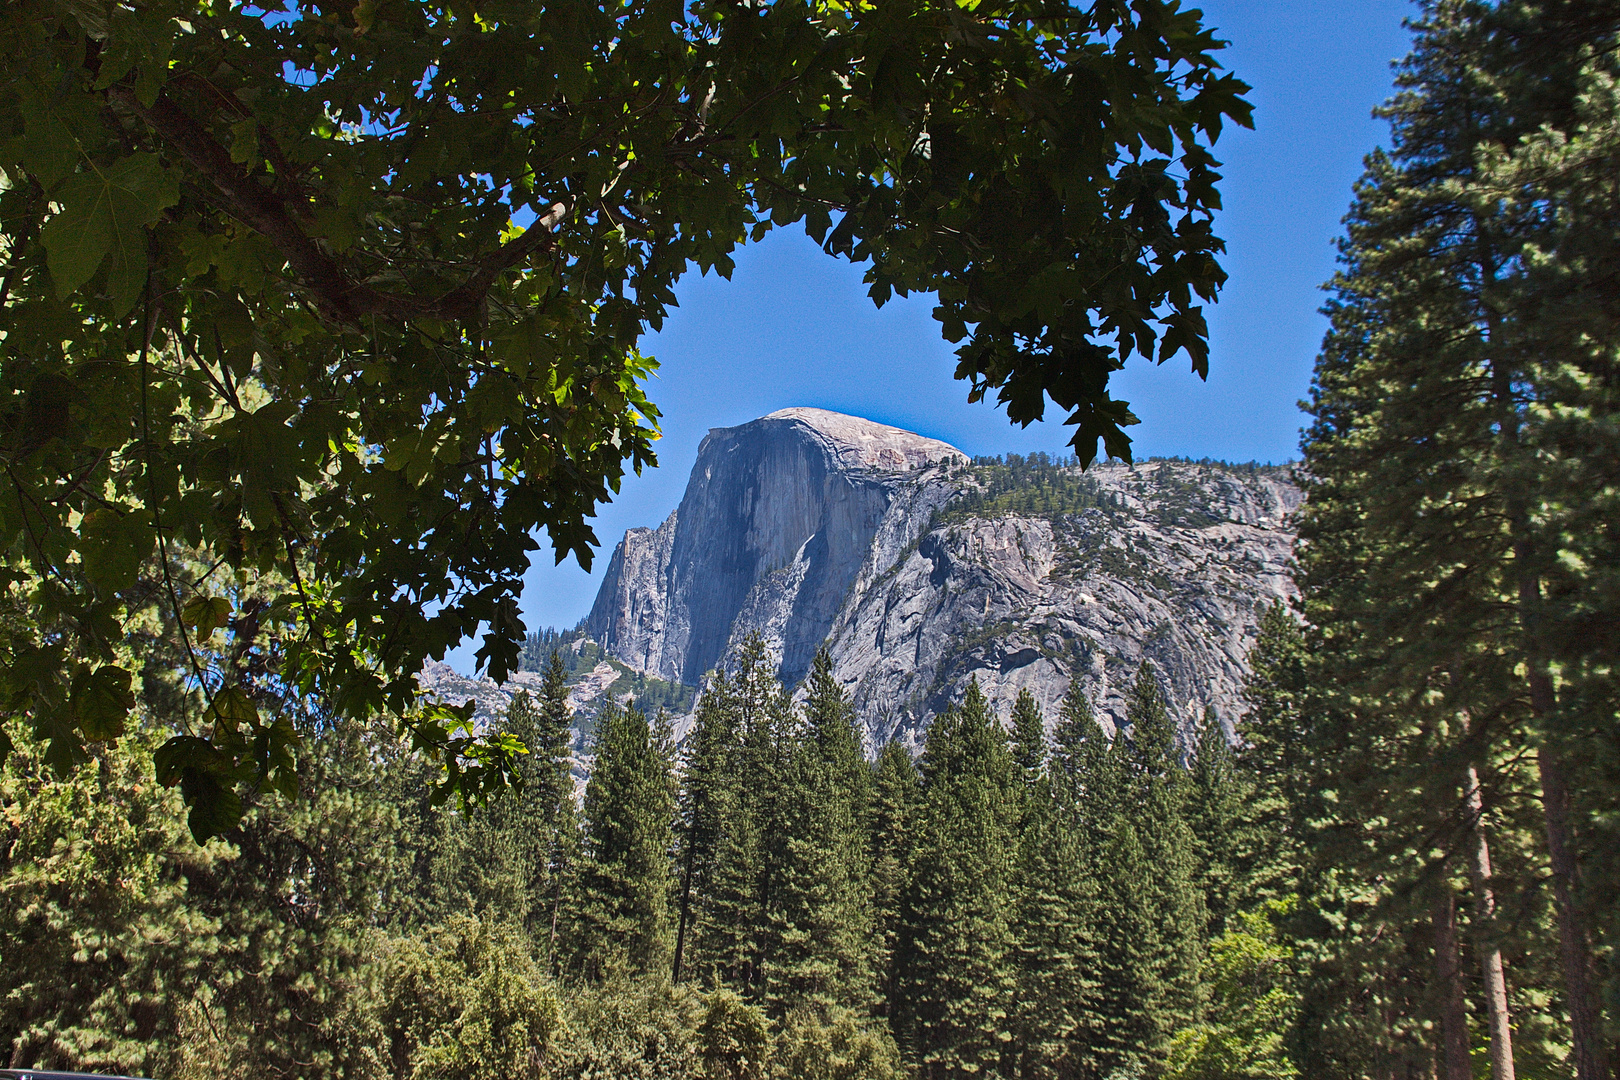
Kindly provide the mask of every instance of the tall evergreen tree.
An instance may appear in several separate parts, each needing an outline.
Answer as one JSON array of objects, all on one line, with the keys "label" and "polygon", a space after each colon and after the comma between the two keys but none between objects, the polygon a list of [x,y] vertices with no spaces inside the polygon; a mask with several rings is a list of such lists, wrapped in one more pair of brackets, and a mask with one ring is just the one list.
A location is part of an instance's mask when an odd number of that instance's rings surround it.
[{"label": "tall evergreen tree", "polygon": [[544,942],[556,968],[559,925],[564,889],[579,855],[579,821],[571,763],[571,711],[567,699],[566,671],[558,650],[552,650],[544,672],[538,707],[532,711],[533,725],[529,730],[512,729],[530,748],[530,762],[524,764],[524,786],[534,788],[533,803],[541,813],[539,820],[543,839],[544,877],[541,883],[545,907],[542,924],[529,926],[531,940]]},{"label": "tall evergreen tree", "polygon": [[573,969],[594,979],[623,968],[635,973],[663,972],[669,968],[672,930],[668,900],[672,890],[671,864],[673,808],[670,763],[642,712],[609,701],[598,716],[596,754],[584,801],[584,847],[571,897],[570,949]]},{"label": "tall evergreen tree", "polygon": [[1074,808],[1077,824],[1087,848],[1094,852],[1100,851],[1115,821],[1124,811],[1124,740],[1116,738],[1111,740],[1097,721],[1080,683],[1078,678],[1071,683],[1060,709],[1059,721],[1054,730],[1052,757],[1054,782],[1070,787],[1068,800]]},{"label": "tall evergreen tree", "polygon": [[226,837],[199,846],[186,834],[179,792],[152,782],[151,753],[169,733],[169,718],[142,711],[140,727],[92,747],[89,758],[63,775],[51,767],[48,746],[14,723],[5,726],[16,745],[0,771],[0,1059],[5,1066],[158,1076],[366,1075],[369,1046],[336,1036],[369,962],[366,927],[391,915],[382,902],[389,893],[381,842],[396,833],[399,821],[377,781],[377,764],[393,740],[386,730],[297,717],[320,752],[298,762],[307,796],[292,800],[268,791],[251,800],[239,826]]},{"label": "tall evergreen tree", "polygon": [[1281,602],[1269,606],[1260,620],[1243,691],[1246,709],[1237,726],[1239,744],[1233,765],[1244,790],[1234,834],[1234,858],[1238,907],[1251,907],[1260,902],[1294,896],[1300,888],[1303,869],[1311,738],[1304,633]]},{"label": "tall evergreen tree", "polygon": [[1237,909],[1238,893],[1236,870],[1238,844],[1237,825],[1248,790],[1235,766],[1234,755],[1225,730],[1212,705],[1206,709],[1191,763],[1186,814],[1194,839],[1198,881],[1210,921],[1210,937],[1220,932],[1228,916]]},{"label": "tall evergreen tree", "polygon": [[923,757],[924,794],[903,908],[900,953],[900,1028],[924,1076],[931,1078],[970,1076],[1009,1064],[1015,980],[1011,915],[1017,817],[1022,799],[1006,735],[974,681],[959,706],[934,719]]},{"label": "tall evergreen tree", "polygon": [[871,894],[874,924],[874,962],[882,1010],[886,1016],[894,1017],[899,993],[896,968],[902,923],[902,902],[908,878],[908,865],[919,824],[921,789],[920,778],[909,752],[896,740],[886,743],[872,768],[871,802],[867,820],[871,871]]},{"label": "tall evergreen tree", "polygon": [[1178,733],[1156,675],[1150,663],[1144,660],[1139,667],[1127,704],[1128,735],[1125,756],[1135,794],[1146,794],[1159,780],[1179,798],[1185,793],[1179,767],[1181,755],[1178,745]]},{"label": "tall evergreen tree", "polygon": [[551,952],[562,885],[577,848],[578,824],[569,757],[570,734],[564,670],[554,654],[537,702],[526,689],[517,691],[499,723],[500,730],[521,740],[530,751],[516,760],[514,785],[494,793],[486,802],[439,810],[426,820],[431,856],[426,885],[433,922],[442,922],[454,913],[470,911],[518,925],[541,950]]},{"label": "tall evergreen tree", "polygon": [[782,937],[769,972],[766,996],[769,1011],[779,1015],[797,1006],[869,1009],[873,994],[873,919],[870,854],[863,824],[870,796],[870,776],[862,756],[853,703],[836,681],[827,651],[816,653],[807,682],[808,695],[787,766],[782,802],[783,858],[771,904]]},{"label": "tall evergreen tree", "polygon": [[715,784],[715,830],[706,891],[695,898],[702,910],[694,923],[693,960],[708,980],[724,982],[758,1003],[766,991],[766,968],[778,958],[783,929],[775,902],[785,858],[786,836],[783,820],[787,768],[791,753],[792,710],[761,640],[756,636],[747,640],[735,659],[726,703],[733,714],[723,725],[735,733],[732,750],[723,757],[723,772]]},{"label": "tall evergreen tree", "polygon": [[[1098,894],[1094,853],[1087,848],[1076,804],[1076,785],[1056,756],[1045,753],[1044,718],[1031,697],[1022,692],[1014,708],[1015,759],[1026,775],[1014,878],[1013,935],[1018,1007],[1013,1018],[1008,1075],[1032,1078],[1086,1075],[1095,1062],[1091,1050],[1099,1032],[1094,1010],[1096,995],[1096,944],[1094,939]],[[1079,719],[1071,714],[1059,727]]]},{"label": "tall evergreen tree", "polygon": [[680,872],[676,943],[673,964],[673,979],[679,983],[692,968],[699,934],[698,924],[711,891],[715,856],[735,798],[733,761],[738,748],[738,712],[733,703],[730,683],[723,672],[717,672],[699,701],[693,727],[686,744],[680,799]]},{"label": "tall evergreen tree", "polygon": [[[1544,661],[1547,677],[1531,683],[1542,749],[1545,822],[1567,984],[1573,988],[1596,959],[1605,978],[1606,1022],[1611,1034],[1620,1018],[1620,916],[1609,894],[1620,875],[1620,771],[1620,679],[1613,658],[1620,653],[1620,534],[1620,436],[1612,420],[1620,411],[1620,292],[1620,194],[1612,183],[1620,160],[1620,100],[1614,52],[1620,16],[1611,2],[1553,8],[1546,4],[1513,5],[1497,14],[1497,33],[1525,54],[1525,63],[1557,71],[1553,86],[1571,86],[1572,115],[1546,124],[1510,148],[1486,148],[1481,155],[1481,187],[1515,223],[1520,255],[1497,282],[1516,354],[1533,375],[1537,400],[1523,412],[1522,446],[1535,471],[1524,476],[1544,557],[1536,562],[1539,580],[1521,583],[1521,622],[1533,642],[1531,673]],[[1578,1037],[1575,1057],[1583,1075],[1620,1064],[1620,1044],[1603,1053]],[[1599,1028],[1598,995],[1589,995],[1584,1012],[1577,999],[1574,1027]]]},{"label": "tall evergreen tree", "polygon": [[[1612,397],[1615,334],[1610,316],[1566,304],[1583,252],[1604,242],[1602,210],[1575,236],[1566,231],[1579,202],[1568,182],[1548,182],[1525,138],[1561,145],[1590,127],[1591,88],[1613,82],[1619,19],[1613,7],[1536,0],[1500,5],[1448,0],[1427,5],[1389,106],[1393,149],[1371,157],[1350,214],[1311,403],[1314,420],[1304,445],[1310,481],[1301,552],[1305,606],[1321,668],[1317,777],[1337,808],[1318,855],[1390,889],[1368,920],[1370,932],[1410,921],[1431,907],[1421,886],[1446,872],[1431,856],[1436,848],[1472,868],[1468,916],[1497,1077],[1512,1075],[1510,994],[1496,956],[1504,925],[1516,926],[1530,963],[1516,968],[1521,985],[1537,975],[1539,917],[1497,920],[1495,896],[1531,897],[1541,879],[1550,885],[1574,1068],[1583,1080],[1609,1075],[1595,986],[1588,902],[1583,904],[1584,809],[1604,802],[1570,752],[1614,729],[1614,713],[1587,712],[1579,672],[1587,645],[1565,630],[1614,620],[1614,608],[1577,550],[1603,550],[1573,529],[1593,491],[1616,490],[1612,456],[1612,426],[1578,419]],[[1543,853],[1529,851],[1524,806],[1540,807]],[[1375,814],[1385,823],[1376,837],[1358,836],[1356,822]],[[1613,207],[1611,188],[1596,201]]]},{"label": "tall evergreen tree", "polygon": [[1201,998],[1200,974],[1208,919],[1197,880],[1195,840],[1185,818],[1188,781],[1179,761],[1174,727],[1152,668],[1144,660],[1132,689],[1127,716],[1130,737],[1117,739],[1102,767],[1116,776],[1124,796],[1100,846],[1100,864],[1108,869],[1101,883],[1099,930],[1099,1011],[1103,1020],[1099,1057],[1108,1068],[1154,1068],[1164,1060],[1172,1034],[1198,1020]]},{"label": "tall evergreen tree", "polygon": [[1028,688],[1021,688],[1016,698],[1011,715],[1011,751],[1015,765],[1021,770],[1021,779],[1027,784],[1032,784],[1040,778],[1046,763],[1048,752],[1043,713]]}]

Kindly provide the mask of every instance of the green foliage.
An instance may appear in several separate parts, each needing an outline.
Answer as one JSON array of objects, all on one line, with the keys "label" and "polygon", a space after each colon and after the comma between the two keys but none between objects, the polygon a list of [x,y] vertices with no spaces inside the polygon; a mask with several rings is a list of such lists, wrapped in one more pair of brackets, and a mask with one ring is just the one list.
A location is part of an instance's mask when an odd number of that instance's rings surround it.
[{"label": "green foliage", "polygon": [[1011,1033],[1014,988],[1012,920],[1013,855],[1021,797],[1003,730],[974,681],[959,707],[935,718],[922,759],[923,807],[910,862],[910,879],[903,898],[896,1025],[927,1077],[953,1076],[1000,1068]]},{"label": "green foliage", "polygon": [[[1143,662],[1128,704],[1129,739],[1118,735],[1106,753],[1082,753],[1081,760],[1094,771],[1080,773],[1079,789],[1098,788],[1105,792],[1084,829],[1093,836],[1099,865],[1107,868],[1099,883],[1096,1024],[1100,1033],[1094,1053],[1103,1069],[1160,1069],[1172,1033],[1196,1019],[1202,1004],[1201,971],[1208,919],[1198,875],[1196,840],[1186,820],[1187,779],[1180,765],[1174,732],[1154,671]],[[1110,819],[1094,816],[1099,812],[1112,811]]]},{"label": "green foliage", "polygon": [[500,731],[521,741],[529,752],[517,760],[513,787],[492,794],[487,801],[433,816],[423,827],[428,833],[430,895],[423,895],[432,908],[418,916],[416,925],[443,921],[451,912],[486,912],[517,923],[534,942],[543,943],[548,954],[555,950],[556,927],[565,880],[577,862],[579,822],[570,763],[571,735],[564,674],[560,662],[548,666],[538,703],[525,691],[517,692],[500,724]]},{"label": "green foliage", "polygon": [[698,1030],[699,1050],[707,1075],[715,1080],[764,1080],[768,1075],[771,1045],[770,1022],[759,1007],[744,1000],[729,988],[721,987],[710,993]]},{"label": "green foliage", "polygon": [[[1097,996],[1098,867],[1081,826],[1075,785],[1057,756],[1047,759],[1025,752],[1024,762],[1040,762],[1045,768],[1026,781],[1015,876],[1013,929],[1018,987],[1010,1055],[1017,1075],[1031,1079],[1086,1074],[1094,1063],[1091,1052],[1100,1033],[1094,1008]],[[1021,694],[1013,712],[1018,747],[1027,749],[1044,727],[1044,719],[1035,703]],[[1075,680],[1060,728],[1082,718],[1089,722],[1082,691]]]},{"label": "green foliage", "polygon": [[1299,999],[1293,949],[1278,935],[1277,922],[1291,914],[1292,900],[1267,902],[1259,911],[1236,913],[1234,926],[1211,941],[1205,978],[1211,989],[1211,1000],[1206,1021],[1176,1033],[1170,1047],[1164,1080],[1288,1080],[1299,1075],[1283,1044],[1295,1020]]},{"label": "green foliage", "polygon": [[7,824],[0,878],[0,1042],[12,1063],[186,1077],[309,1070],[332,1076],[367,1075],[368,1049],[344,1036],[347,1003],[364,967],[363,926],[374,910],[380,884],[374,846],[398,819],[366,794],[374,742],[350,733],[319,736],[321,773],[304,778],[320,795],[293,804],[273,794],[255,803],[229,838],[198,847],[183,834],[177,793],[152,781],[149,755],[159,736],[143,725],[59,778],[44,762],[45,749],[24,730],[14,729],[16,750],[0,772],[0,799]]},{"label": "green foliage", "polygon": [[[142,608],[234,613],[220,671],[189,664],[197,696],[182,727],[208,724],[219,695],[267,670],[343,718],[388,713],[448,770],[448,787],[476,798],[506,781],[515,747],[472,730],[458,710],[414,708],[420,666],[483,628],[477,659],[498,681],[517,666],[526,634],[516,603],[538,534],[587,567],[597,540],[588,521],[631,471],[652,465],[658,411],[642,391],[656,364],[636,349],[642,332],[658,329],[688,267],[730,274],[738,244],[799,222],[829,254],[867,262],[872,300],[927,291],[973,401],[994,393],[1016,423],[1040,419],[1049,400],[1069,416],[1079,457],[1129,454],[1127,405],[1108,396],[1108,377],[1132,355],[1208,367],[1202,307],[1221,287],[1214,142],[1226,120],[1249,123],[1244,84],[1221,71],[1201,13],[1167,0],[1055,10],[1029,0],[981,10],[953,3],[571,7],[563,14],[507,0],[473,10],[416,0],[273,17],[252,6],[163,0],[112,9],[76,0],[25,0],[0,15],[0,212],[8,267],[0,278],[0,451],[11,482],[0,497],[4,588],[28,616],[0,649],[0,698],[8,715],[24,716],[64,770],[128,712],[113,694],[86,712],[72,704],[81,668],[121,686],[117,647]],[[202,839],[234,824],[242,789],[284,782],[297,736],[263,717],[174,746],[166,756]],[[207,573],[177,584],[167,561],[181,546]],[[164,568],[158,591],[139,572],[154,556]]]},{"label": "green foliage", "polygon": [[1022,773],[1021,778],[1027,785],[1037,779],[1043,770],[1047,759],[1047,744],[1043,715],[1028,688],[1022,688],[1015,701],[1011,717],[1012,754],[1014,763]]},{"label": "green foliage", "polygon": [[836,1008],[828,1014],[812,1009],[801,1008],[789,1012],[775,1036],[771,1055],[773,1075],[784,1080],[898,1080],[906,1074],[893,1040],[885,1028],[862,1022],[858,1014]]},{"label": "green foliage", "polygon": [[1236,730],[1242,743],[1235,756],[1234,767],[1246,791],[1233,840],[1233,854],[1238,884],[1243,893],[1235,902],[1281,900],[1300,888],[1304,862],[1309,802],[1311,723],[1314,718],[1310,695],[1312,674],[1306,666],[1306,644],[1302,628],[1281,603],[1272,605],[1261,617],[1255,644],[1249,655],[1250,672],[1244,683],[1245,712]]},{"label": "green foliage", "polygon": [[886,742],[873,766],[872,797],[867,823],[871,868],[871,900],[874,924],[875,965],[881,998],[879,1007],[888,1015],[888,1002],[898,999],[897,964],[901,930],[902,902],[910,856],[919,822],[920,779],[909,752],[897,741]]},{"label": "green foliage", "polygon": [[707,982],[724,982],[746,993],[752,1003],[765,1000],[773,966],[781,959],[784,936],[791,929],[776,906],[787,854],[788,769],[795,753],[795,716],[761,640],[754,636],[739,650],[729,679],[708,691],[715,698],[709,722],[716,770],[708,780],[709,823],[705,825],[710,851],[701,874],[706,887],[693,897],[696,913],[691,925],[694,970]]},{"label": "green foliage", "polygon": [[1182,756],[1177,745],[1177,732],[1155,672],[1145,659],[1140,666],[1127,705],[1127,723],[1129,727],[1125,760],[1139,790],[1144,791],[1160,782],[1173,782],[1178,775],[1177,764]]},{"label": "green foliage", "polygon": [[4,810],[5,841],[0,869],[0,958],[0,1042],[9,1060],[47,1067],[99,1069],[158,1074],[172,1067],[174,1045],[187,1023],[182,1004],[194,992],[204,964],[218,946],[219,924],[189,898],[186,877],[232,855],[221,842],[199,848],[185,844],[178,794],[153,784],[148,774],[153,738],[133,735],[104,744],[93,757],[59,781],[43,762],[44,749],[24,731],[14,729],[15,748],[0,776],[0,807]]},{"label": "green foliage", "polygon": [[1051,777],[1055,786],[1063,788],[1071,804],[1081,809],[1079,825],[1094,850],[1100,846],[1103,834],[1123,809],[1123,740],[1110,740],[1096,720],[1080,680],[1074,680],[1066,693],[1053,734]]},{"label": "green foliage", "polygon": [[562,1008],[555,993],[529,955],[525,941],[510,928],[468,917],[457,917],[441,933],[427,940],[374,938],[375,1000],[360,1002],[361,1019],[375,1024],[391,1057],[389,1074],[412,1080],[513,1080],[531,1076],[547,1061],[562,1030]]},{"label": "green foliage", "polygon": [[596,755],[584,800],[585,840],[569,915],[571,968],[595,979],[622,967],[638,975],[666,970],[671,952],[669,898],[671,893],[674,808],[670,757],[642,713],[609,705],[599,719]]},{"label": "green foliage", "polygon": [[784,777],[781,864],[769,901],[773,918],[782,928],[774,962],[768,972],[766,998],[774,1015],[801,1006],[866,1010],[873,999],[873,918],[870,853],[863,823],[868,813],[869,773],[862,756],[853,704],[834,678],[830,656],[824,649],[816,653],[806,684],[808,695]]},{"label": "green foliage", "polygon": [[717,673],[701,700],[685,748],[680,803],[680,891],[676,948],[672,976],[678,984],[692,966],[702,970],[704,960],[691,954],[701,951],[695,940],[702,936],[699,926],[712,894],[714,862],[732,805],[731,766],[736,751],[738,715],[731,707],[730,683],[723,672]]},{"label": "green foliage", "polygon": [[559,1051],[557,1074],[570,1080],[682,1080],[699,1074],[698,1029],[704,1015],[704,1001],[692,988],[671,983],[662,974],[632,979],[617,971],[601,982],[572,987],[566,999],[567,1042]]},{"label": "green foliage", "polygon": [[[54,924],[78,929],[58,939],[21,917],[4,955],[44,943],[25,983],[49,1014],[4,1014],[14,1051],[54,1064],[142,1068],[183,1079],[267,1072],[358,1080],[461,1075],[530,1075],[537,1066],[563,1077],[817,1077],[884,1080],[902,1075],[1064,1077],[1154,1065],[1156,1055],[1121,1053],[1120,1040],[1184,1020],[1172,957],[1174,918],[1194,872],[1154,787],[1175,788],[1173,759],[1133,770],[1122,739],[1110,748],[1077,687],[1067,700],[1048,756],[1041,710],[1028,698],[1017,706],[1021,763],[977,688],[932,730],[921,775],[898,742],[863,762],[851,705],[824,655],[813,664],[802,709],[791,708],[756,642],[737,669],[710,688],[685,753],[677,835],[667,727],[616,707],[604,715],[577,848],[563,762],[568,726],[563,665],[550,665],[538,699],[520,696],[500,726],[534,751],[521,759],[520,784],[479,806],[433,805],[434,769],[383,728],[324,735],[318,762],[345,772],[309,779],[310,803],[273,793],[252,807],[241,830],[201,851],[182,837],[174,817],[143,811],[137,831],[121,813],[139,799],[173,805],[177,795],[140,775],[152,735],[138,731],[115,743],[126,789],[98,802],[96,765],[65,782],[40,765],[40,747],[19,727],[19,749],[0,777],[34,801],[8,805],[9,820],[38,822],[64,855],[22,864],[30,875],[50,867]],[[690,881],[691,940],[681,983],[669,978],[681,886]],[[13,870],[0,897],[40,911],[38,879]],[[107,961],[79,958],[87,941],[113,942]],[[124,898],[85,885],[100,874],[132,892]],[[560,912],[561,940],[551,941],[551,905]],[[34,762],[22,788],[11,771]]]},{"label": "green foliage", "polygon": [[[1494,147],[1481,148],[1481,186],[1518,225],[1518,271],[1501,284],[1516,316],[1517,349],[1533,363],[1537,394],[1527,413],[1525,458],[1533,472],[1515,477],[1534,492],[1534,518],[1543,542],[1537,565],[1545,580],[1543,605],[1530,604],[1526,624],[1542,639],[1559,684],[1557,714],[1543,718],[1546,739],[1568,771],[1574,829],[1585,866],[1575,876],[1572,899],[1590,920],[1593,949],[1605,982],[1602,1007],[1610,1040],[1620,1017],[1620,915],[1604,900],[1606,883],[1620,880],[1620,777],[1611,766],[1620,748],[1620,684],[1612,661],[1617,652],[1615,567],[1620,565],[1613,528],[1620,485],[1613,418],[1620,409],[1620,389],[1614,374],[1620,349],[1620,322],[1612,304],[1596,300],[1608,290],[1620,238],[1620,201],[1605,180],[1620,157],[1620,74],[1606,52],[1616,33],[1606,9],[1550,19],[1535,9],[1505,12],[1504,36],[1538,60],[1550,53],[1572,93],[1558,104],[1569,110],[1507,151]],[[1559,30],[1590,35],[1591,44],[1560,50]],[[1620,1055],[1610,1042],[1609,1065]]]},{"label": "green foliage", "polygon": [[[1582,892],[1603,875],[1589,839],[1616,805],[1613,781],[1584,767],[1615,732],[1613,668],[1593,659],[1610,644],[1615,605],[1601,565],[1611,540],[1586,525],[1619,487],[1612,422],[1618,336],[1611,311],[1595,301],[1593,246],[1614,248],[1613,189],[1547,171],[1545,153],[1612,127],[1617,23],[1610,5],[1442,3],[1426,6],[1390,104],[1391,149],[1371,156],[1347,219],[1303,446],[1309,487],[1299,547],[1306,658],[1283,656],[1263,675],[1258,754],[1279,762],[1282,780],[1302,789],[1285,816],[1267,888],[1288,877],[1299,839],[1308,847],[1302,886],[1313,961],[1297,1036],[1300,1071],[1327,1076],[1416,1068],[1435,1056],[1451,993],[1431,920],[1432,899],[1469,880],[1462,951],[1479,968],[1497,948],[1512,958],[1507,993],[1519,1032],[1556,1031],[1579,1077],[1607,1076],[1610,1043],[1592,979],[1604,969],[1589,913],[1613,907]],[[1276,753],[1301,718],[1309,735],[1292,763]],[[1492,912],[1487,889],[1514,913]]]},{"label": "green foliage", "polygon": [[965,489],[938,515],[937,524],[945,524],[975,518],[986,518],[1009,514],[1052,517],[1111,505],[1100,492],[1095,480],[1082,474],[1075,458],[1052,458],[1044,453],[1037,452],[1026,457],[1012,453],[1003,458],[975,458],[969,474],[974,486]]},{"label": "green foliage", "polygon": [[1238,861],[1241,848],[1240,823],[1246,803],[1252,798],[1253,788],[1248,777],[1238,773],[1233,751],[1216,711],[1207,706],[1190,768],[1185,815],[1195,843],[1196,878],[1203,895],[1212,933],[1218,933],[1233,910],[1238,886]]},{"label": "green foliage", "polygon": [[[602,713],[580,831],[568,769],[567,681],[602,654],[577,633],[524,635],[513,597],[541,529],[562,553],[589,558],[588,516],[649,453],[657,412],[639,391],[652,366],[634,350],[688,264],[727,271],[737,242],[800,221],[829,252],[872,261],[873,298],[928,288],[977,398],[995,389],[1018,421],[1051,399],[1074,414],[1080,457],[1125,446],[1105,376],[1127,353],[1202,352],[1194,292],[1213,292],[1209,142],[1238,85],[1216,76],[1198,15],[1155,2],[1074,9],[843,5],[551,11],[396,3],[268,21],[242,7],[31,0],[0,15],[3,295],[0,658],[0,1036],[11,1063],[209,1076],[930,1077],[1408,1077],[1432,1074],[1482,1001],[1470,969],[1504,953],[1520,1076],[1606,1078],[1615,1007],[1616,729],[1616,309],[1617,26],[1611,5],[1440,0],[1423,7],[1389,116],[1395,138],[1358,185],[1312,394],[1298,610],[1263,613],[1233,754],[1214,715],[1184,743],[1148,664],[1131,687],[1127,725],[1110,740],[1075,682],[1051,735],[1027,694],[1003,728],[976,685],[933,725],[919,771],[898,742],[865,767],[848,699],[821,655],[796,710],[757,640],[705,691],[677,778],[667,721],[615,706]],[[487,666],[545,665],[544,687],[487,732],[463,705],[412,710],[414,671],[484,622]],[[978,461],[974,488],[946,513],[1111,511],[1067,461]],[[1159,468],[1126,479],[1168,526],[1191,527],[1189,469]],[[620,676],[645,701],[680,702],[688,690]],[[1075,265],[1120,268],[1080,282]]]}]

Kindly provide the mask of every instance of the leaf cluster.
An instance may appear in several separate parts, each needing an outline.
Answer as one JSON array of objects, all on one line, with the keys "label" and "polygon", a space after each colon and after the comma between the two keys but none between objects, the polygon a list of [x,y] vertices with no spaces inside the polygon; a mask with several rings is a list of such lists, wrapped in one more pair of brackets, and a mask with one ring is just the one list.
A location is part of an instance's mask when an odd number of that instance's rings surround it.
[{"label": "leaf cluster", "polygon": [[[688,267],[730,273],[735,246],[772,228],[802,223],[828,253],[869,262],[872,299],[928,290],[975,400],[994,391],[1018,423],[1039,419],[1049,398],[1068,414],[1080,456],[1128,453],[1126,405],[1107,396],[1108,377],[1133,353],[1161,361],[1183,350],[1206,369],[1204,301],[1219,289],[1215,141],[1226,118],[1248,123],[1243,83],[1221,71],[1200,14],[1168,0],[1053,7],[1043,3],[768,4],[368,3],[345,9],[303,0],[282,12],[223,2],[23,0],[0,15],[0,236],[0,462],[1,583],[28,623],[0,646],[0,695],[71,763],[128,711],[113,654],[153,560],[172,619],[235,635],[224,670],[189,672],[209,734],[171,748],[165,762],[208,836],[236,818],[230,792],[243,781],[276,783],[291,743],[268,722],[240,722],[230,692],[254,666],[346,718],[390,711],[473,795],[510,772],[511,747],[480,741],[453,714],[413,711],[416,671],[471,634],[483,634],[477,660],[499,681],[517,665],[525,634],[516,599],[539,536],[588,567],[596,541],[589,519],[630,471],[653,465],[659,413],[642,389],[656,366],[635,344],[661,322]],[[182,585],[168,569],[179,547],[211,569]],[[230,579],[264,592],[251,613],[228,596]]]}]

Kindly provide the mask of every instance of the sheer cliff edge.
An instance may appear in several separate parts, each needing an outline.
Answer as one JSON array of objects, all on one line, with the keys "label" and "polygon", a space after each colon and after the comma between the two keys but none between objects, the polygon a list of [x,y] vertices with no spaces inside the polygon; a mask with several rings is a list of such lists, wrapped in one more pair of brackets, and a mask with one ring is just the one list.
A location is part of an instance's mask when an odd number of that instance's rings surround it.
[{"label": "sheer cliff edge", "polygon": [[1240,710],[1245,661],[1261,610],[1290,594],[1291,516],[1302,497],[1287,468],[1164,460],[1080,469],[1038,458],[975,464],[950,445],[861,418],[797,407],[709,434],[702,443],[682,503],[658,529],[632,529],[617,546],[584,630],[610,658],[646,676],[697,686],[750,633],[761,635],[789,686],[797,682],[823,643],[857,704],[870,749],[895,736],[915,745],[933,717],[975,679],[1001,710],[1026,686],[1052,715],[1072,679],[1081,678],[1104,725],[1123,722],[1123,693],[1143,658],[1152,661],[1184,726],[1192,726],[1212,704],[1228,729]]}]

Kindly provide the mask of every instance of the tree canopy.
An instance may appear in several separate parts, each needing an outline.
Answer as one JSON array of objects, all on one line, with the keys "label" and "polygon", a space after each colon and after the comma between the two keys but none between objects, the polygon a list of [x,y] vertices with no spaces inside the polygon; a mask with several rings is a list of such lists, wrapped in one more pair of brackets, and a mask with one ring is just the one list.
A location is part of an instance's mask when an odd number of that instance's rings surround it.
[{"label": "tree canopy", "polygon": [[[1249,123],[1243,85],[1213,59],[1222,43],[1176,0],[747,3],[295,2],[274,8],[212,0],[26,0],[0,15],[0,226],[4,234],[0,327],[0,535],[9,608],[0,680],[7,711],[28,715],[62,767],[124,723],[135,669],[120,650],[137,613],[162,609],[191,632],[185,662],[196,722],[161,754],[163,778],[209,806],[235,781],[291,783],[291,729],[259,717],[255,688],[267,680],[322,701],[337,717],[412,710],[418,668],[484,627],[478,659],[498,681],[514,668],[524,633],[516,598],[539,533],[587,567],[596,541],[589,519],[629,470],[652,465],[659,412],[642,390],[655,362],[636,349],[640,334],[660,326],[688,267],[729,273],[738,243],[799,222],[828,253],[866,262],[873,301],[928,290],[974,400],[993,393],[1020,424],[1042,417],[1048,398],[1067,414],[1079,457],[1129,454],[1127,405],[1108,396],[1108,377],[1132,355],[1208,366],[1201,306],[1221,285],[1214,144],[1226,119]],[[512,748],[475,737],[463,714],[440,708],[407,722],[464,791],[505,779]],[[204,833],[233,820],[227,806],[197,821]]]}]

